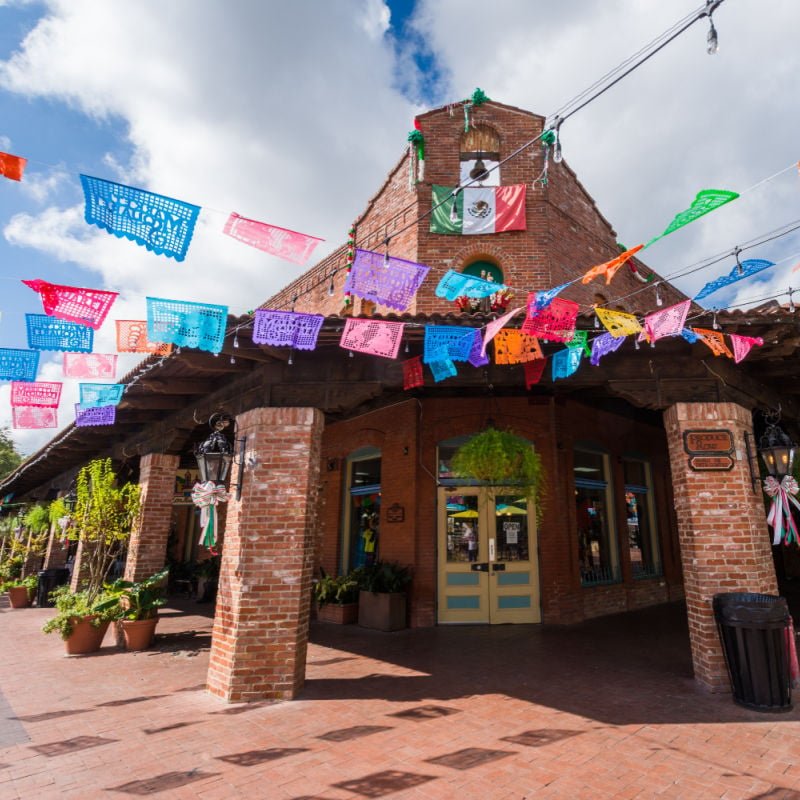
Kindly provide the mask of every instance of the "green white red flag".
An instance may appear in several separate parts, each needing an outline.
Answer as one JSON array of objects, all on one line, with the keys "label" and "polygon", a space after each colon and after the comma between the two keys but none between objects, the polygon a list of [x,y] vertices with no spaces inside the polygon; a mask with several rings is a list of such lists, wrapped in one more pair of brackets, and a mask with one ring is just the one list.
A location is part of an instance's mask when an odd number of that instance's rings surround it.
[{"label": "green white red flag", "polygon": [[526,188],[524,184],[516,185],[489,187],[470,187],[459,190],[453,199],[453,189],[443,186],[434,185],[432,189],[433,211],[431,215],[430,231],[434,233],[457,235],[479,235],[526,229],[526,219],[525,208]]}]

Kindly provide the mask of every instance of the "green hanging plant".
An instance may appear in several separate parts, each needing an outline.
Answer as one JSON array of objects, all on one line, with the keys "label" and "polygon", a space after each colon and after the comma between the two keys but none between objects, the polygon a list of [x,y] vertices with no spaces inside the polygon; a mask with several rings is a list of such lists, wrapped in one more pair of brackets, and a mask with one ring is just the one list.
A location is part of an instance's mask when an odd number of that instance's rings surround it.
[{"label": "green hanging plant", "polygon": [[543,507],[545,474],[540,456],[527,441],[509,432],[488,428],[457,449],[451,461],[451,471],[458,477],[469,478],[487,484],[491,495],[495,494],[493,487],[512,487],[522,496],[535,502],[538,520]]},{"label": "green hanging plant", "polygon": [[489,97],[484,93],[482,89],[476,88],[472,94],[470,100],[473,106],[479,106],[488,101]]}]

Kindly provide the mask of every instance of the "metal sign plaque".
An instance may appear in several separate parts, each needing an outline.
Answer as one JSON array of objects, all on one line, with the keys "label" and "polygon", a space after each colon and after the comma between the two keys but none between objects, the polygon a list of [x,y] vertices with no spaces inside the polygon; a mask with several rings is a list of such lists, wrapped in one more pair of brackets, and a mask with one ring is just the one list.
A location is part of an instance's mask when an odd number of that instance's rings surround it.
[{"label": "metal sign plaque", "polygon": [[729,430],[713,429],[709,430],[686,430],[683,435],[685,452],[690,455],[717,454],[730,454],[734,448],[733,433]]},{"label": "metal sign plaque", "polygon": [[404,520],[404,507],[397,503],[395,503],[386,509],[386,521],[390,523],[403,522]]},{"label": "metal sign plaque", "polygon": [[692,470],[697,471],[730,471],[734,466],[734,459],[729,455],[694,455],[689,458],[689,465]]}]

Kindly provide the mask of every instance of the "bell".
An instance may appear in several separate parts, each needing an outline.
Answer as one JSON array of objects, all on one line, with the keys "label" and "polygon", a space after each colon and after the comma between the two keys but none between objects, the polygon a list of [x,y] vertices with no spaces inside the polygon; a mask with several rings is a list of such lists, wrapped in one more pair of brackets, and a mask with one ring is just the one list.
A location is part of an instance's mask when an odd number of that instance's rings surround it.
[{"label": "bell", "polygon": [[486,169],[486,167],[482,158],[478,157],[473,168],[470,171],[469,175],[470,179],[481,181],[488,179],[489,174]]}]

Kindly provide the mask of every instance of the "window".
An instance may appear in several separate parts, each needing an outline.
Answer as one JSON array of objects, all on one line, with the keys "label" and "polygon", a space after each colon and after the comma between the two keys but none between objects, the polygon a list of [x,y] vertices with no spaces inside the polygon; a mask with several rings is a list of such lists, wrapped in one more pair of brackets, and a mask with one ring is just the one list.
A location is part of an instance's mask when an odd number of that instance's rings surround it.
[{"label": "window", "polygon": [[635,579],[660,576],[662,572],[652,497],[650,464],[644,461],[623,458],[623,466],[628,545],[632,574]]},{"label": "window", "polygon": [[587,586],[619,582],[620,578],[618,554],[608,473],[608,456],[600,452],[576,449],[574,453],[574,474],[579,566],[582,585]]},{"label": "window", "polygon": [[503,271],[499,266],[492,262],[485,260],[476,260],[467,265],[463,270],[463,274],[470,275],[494,282],[499,284],[503,284]]},{"label": "window", "polygon": [[486,172],[499,164],[500,156],[500,139],[497,133],[487,126],[478,124],[470,127],[470,130],[462,135],[460,151],[460,181],[461,185],[477,180],[472,186],[500,186],[500,169],[496,168],[490,172]]},{"label": "window", "polygon": [[345,520],[342,541],[342,571],[346,573],[354,568],[373,563],[378,558],[380,509],[381,499],[381,461],[380,452],[374,448],[363,448],[350,455],[347,461],[348,481],[346,489]]}]

